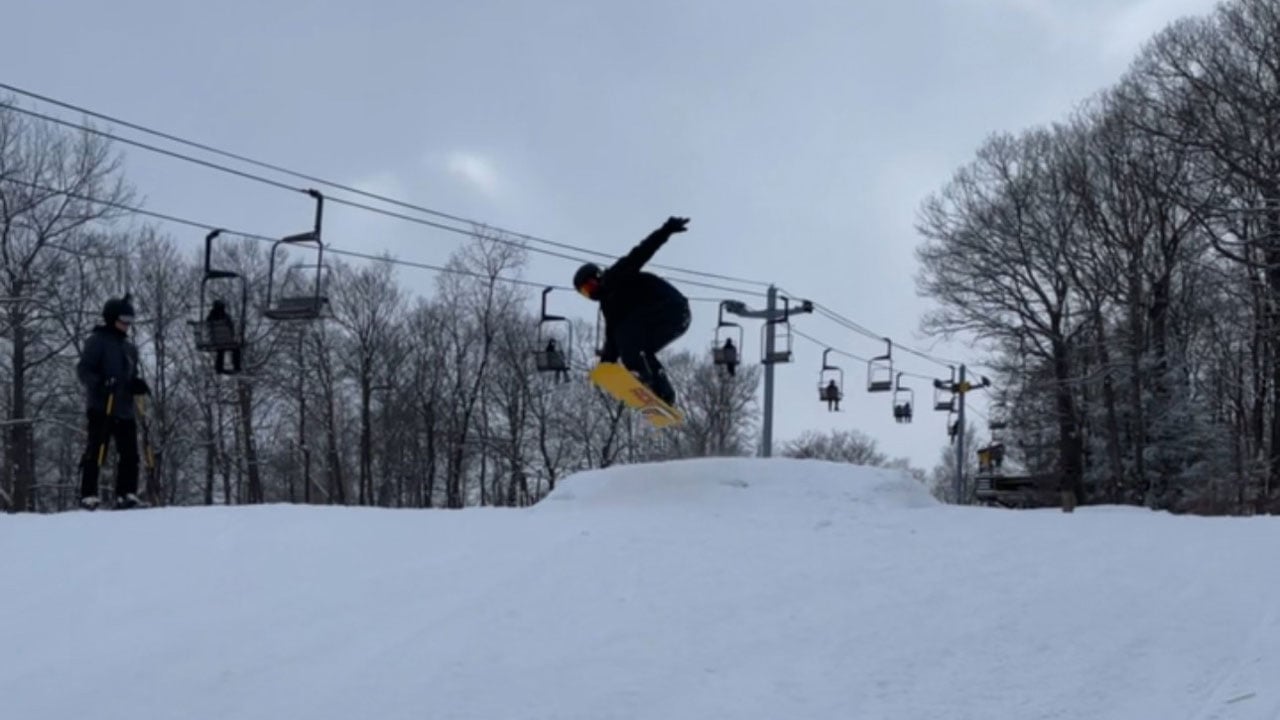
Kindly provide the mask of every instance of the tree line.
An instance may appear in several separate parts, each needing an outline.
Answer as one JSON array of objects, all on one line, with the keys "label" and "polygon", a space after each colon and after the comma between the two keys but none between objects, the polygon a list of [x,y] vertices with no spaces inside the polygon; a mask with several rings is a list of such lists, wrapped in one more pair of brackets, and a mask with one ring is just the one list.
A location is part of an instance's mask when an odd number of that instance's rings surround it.
[{"label": "tree line", "polygon": [[1176,21],[1148,41],[1120,81],[1089,98],[1059,123],[990,135],[971,159],[921,205],[918,287],[937,302],[924,325],[937,334],[969,333],[981,339],[1011,421],[1008,451],[1013,462],[1034,473],[1051,473],[1083,500],[1212,513],[1280,511],[1280,1],[1229,0],[1209,15]]},{"label": "tree line", "polygon": [[[334,317],[322,323],[278,323],[261,317],[268,262],[263,246],[249,239],[219,245],[217,262],[246,276],[251,289],[244,376],[215,376],[191,338],[202,260],[188,242],[136,222],[127,209],[136,195],[121,173],[120,157],[102,136],[60,130],[0,108],[0,377],[5,383],[0,507],[51,511],[72,506],[84,436],[81,397],[71,366],[106,297],[131,291],[141,314],[135,331],[155,394],[149,414],[157,462],[145,485],[155,503],[319,502],[425,507],[529,504],[577,469],[667,458],[752,453],[758,417],[758,366],[727,376],[702,355],[675,353],[668,359],[690,421],[676,432],[657,433],[585,382],[556,383],[533,368],[531,290],[508,282],[526,263],[518,241],[483,226],[452,258],[428,297],[412,296],[398,283],[392,263],[334,263],[327,287]],[[1180,19],[1149,40],[1124,75],[1057,123],[989,136],[971,159],[921,205],[918,288],[938,303],[923,323],[930,332],[979,338],[1009,422],[1010,466],[1053,477],[1083,502],[1125,503],[1196,512],[1275,512],[1280,501],[1280,0],[1229,0],[1208,16]],[[783,454],[895,465],[857,431],[797,438]],[[594,350],[593,328],[579,323],[574,349],[579,376]]]},{"label": "tree line", "polygon": [[[280,322],[263,316],[270,271],[269,247],[253,239],[222,235],[212,246],[211,267],[240,274],[249,295],[242,315],[235,281],[211,280],[203,309],[216,297],[226,300],[246,339],[240,375],[215,374],[213,353],[198,351],[193,323],[202,319],[201,282],[205,267],[203,232],[194,228],[173,236],[138,219],[136,194],[122,174],[121,156],[101,134],[56,128],[0,107],[0,381],[4,386],[0,478],[0,509],[53,512],[77,506],[80,458],[86,443],[84,400],[73,369],[86,335],[99,322],[104,301],[129,293],[138,314],[131,334],[152,391],[145,408],[154,465],[141,469],[146,500],[161,505],[282,502],[456,508],[472,505],[523,506],[538,501],[572,471],[620,463],[703,456],[754,454],[758,442],[760,366],[742,366],[732,375],[700,354],[673,352],[665,359],[688,420],[678,429],[659,431],[584,380],[598,341],[588,323],[575,322],[570,383],[535,368],[538,313],[529,311],[538,288],[518,281],[527,258],[519,242],[482,226],[454,253],[431,289],[417,296],[404,289],[392,261],[349,263],[326,256],[330,317],[322,321]],[[863,462],[886,464],[869,437],[836,433],[829,438],[811,433],[791,443],[783,453]],[[111,455],[103,466],[103,488],[111,488]]]}]

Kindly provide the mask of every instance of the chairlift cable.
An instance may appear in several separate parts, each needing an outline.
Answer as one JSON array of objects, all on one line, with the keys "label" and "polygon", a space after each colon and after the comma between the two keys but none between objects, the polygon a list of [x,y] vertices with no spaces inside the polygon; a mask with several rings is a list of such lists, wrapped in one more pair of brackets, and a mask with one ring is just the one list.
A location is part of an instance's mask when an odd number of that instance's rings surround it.
[{"label": "chairlift cable", "polygon": [[[822,316],[848,329],[874,340],[882,341],[889,336],[875,332],[825,305],[813,300],[813,307]],[[898,349],[943,367],[962,364],[961,363],[942,359],[924,352],[902,344],[896,341],[892,341],[894,349]]]},{"label": "chairlift cable", "polygon": [[[250,232],[240,231],[117,202],[109,201],[68,190],[59,189],[11,177],[0,177],[0,182],[7,182],[112,208],[128,213],[207,231],[222,229],[225,234],[273,244],[278,238]],[[326,244],[326,252],[359,259],[482,279],[490,279],[486,274],[436,265],[428,263],[342,249]],[[673,282],[755,297],[764,294],[693,280],[673,279]],[[516,285],[539,288],[546,288],[548,284],[497,275],[496,280]],[[560,289],[571,290],[567,287],[556,286]]]},{"label": "chairlift cable", "polygon": [[[47,103],[180,144],[258,167],[341,190],[450,221],[491,228],[496,232],[543,245],[604,257],[615,257],[608,253],[503,228],[357,188],[352,186],[224,150],[116,117],[0,82],[0,88]],[[85,131],[126,144],[287,190],[306,191],[275,180],[85,126],[7,103],[0,102],[1,107],[57,124]],[[772,283],[722,274],[654,263],[653,267],[681,273],[767,288]],[[394,217],[406,217],[399,214],[347,200],[345,204]],[[427,221],[422,222],[433,227],[475,237],[475,233],[464,229]],[[567,256],[529,247],[533,251],[559,257]],[[328,197],[332,202],[342,202],[340,198]]]},{"label": "chairlift cable", "polygon": [[[801,331],[792,329],[794,334],[811,342],[818,346],[831,349],[832,352],[860,362],[870,362],[870,359],[840,349],[822,341]],[[922,374],[905,371],[898,371],[904,376],[932,382],[933,378]]]},{"label": "chairlift cable", "polygon": [[[207,231],[222,229],[224,234],[262,242],[273,243],[278,239],[261,234],[235,230],[129,205],[95,198],[71,191],[52,188],[11,177],[2,177],[0,181],[21,185],[35,189],[109,207],[128,213]],[[334,254],[445,273],[488,279],[487,274],[419,262],[340,249],[329,246],[325,250]],[[543,288],[547,284],[496,275],[495,280],[523,286]]]}]

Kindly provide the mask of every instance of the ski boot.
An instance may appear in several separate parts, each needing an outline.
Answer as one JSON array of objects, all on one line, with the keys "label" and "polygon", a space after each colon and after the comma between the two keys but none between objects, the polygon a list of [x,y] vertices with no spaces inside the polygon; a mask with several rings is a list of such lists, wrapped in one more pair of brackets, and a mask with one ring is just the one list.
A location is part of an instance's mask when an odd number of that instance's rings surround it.
[{"label": "ski boot", "polygon": [[128,493],[122,496],[116,498],[115,510],[120,510],[139,509],[148,507],[147,503],[139,498],[135,493]]}]

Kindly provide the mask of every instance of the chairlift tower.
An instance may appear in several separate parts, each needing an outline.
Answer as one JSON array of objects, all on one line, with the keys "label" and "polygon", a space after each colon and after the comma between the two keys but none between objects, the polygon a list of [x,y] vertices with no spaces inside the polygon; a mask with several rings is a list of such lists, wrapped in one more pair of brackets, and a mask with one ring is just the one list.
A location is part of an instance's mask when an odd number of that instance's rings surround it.
[{"label": "chairlift tower", "polygon": [[[966,379],[967,367],[961,363],[957,379],[954,366],[950,382],[943,380],[934,380],[935,390],[950,394],[958,415],[957,420],[955,474],[953,480],[953,489],[956,504],[967,504],[964,479],[965,443],[965,397],[968,392],[980,387],[989,387],[991,383],[987,377],[981,375],[979,384],[972,383]],[[942,403],[935,399],[935,409],[942,410]],[[948,413],[953,409],[948,402]],[[935,398],[940,397],[935,391]]]},{"label": "chairlift tower", "polygon": [[765,320],[764,337],[764,348],[762,362],[765,366],[764,389],[764,413],[760,451],[762,457],[772,457],[772,451],[774,396],[774,364],[790,361],[790,346],[785,354],[776,352],[776,325],[781,324],[787,325],[792,314],[813,313],[813,303],[804,299],[797,307],[792,307],[789,298],[783,297],[783,308],[778,307],[779,296],[776,286],[770,285],[767,294],[767,305],[765,310],[751,310],[741,301],[725,301],[722,308],[727,312],[746,318]]}]

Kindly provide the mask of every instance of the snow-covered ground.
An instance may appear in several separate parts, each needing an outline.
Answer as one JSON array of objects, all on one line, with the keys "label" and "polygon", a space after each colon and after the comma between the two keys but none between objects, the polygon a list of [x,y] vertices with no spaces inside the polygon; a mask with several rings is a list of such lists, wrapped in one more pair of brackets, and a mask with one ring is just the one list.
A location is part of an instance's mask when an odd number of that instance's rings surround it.
[{"label": "snow-covered ground", "polygon": [[682,719],[914,718],[1191,720],[1280,719],[1280,518],[1204,519],[1117,508],[1022,512],[941,506],[897,472],[807,461],[735,459],[624,467],[575,475],[539,506],[521,510],[412,511],[282,506],[0,516],[0,719],[303,718],[325,720],[412,718]]}]

